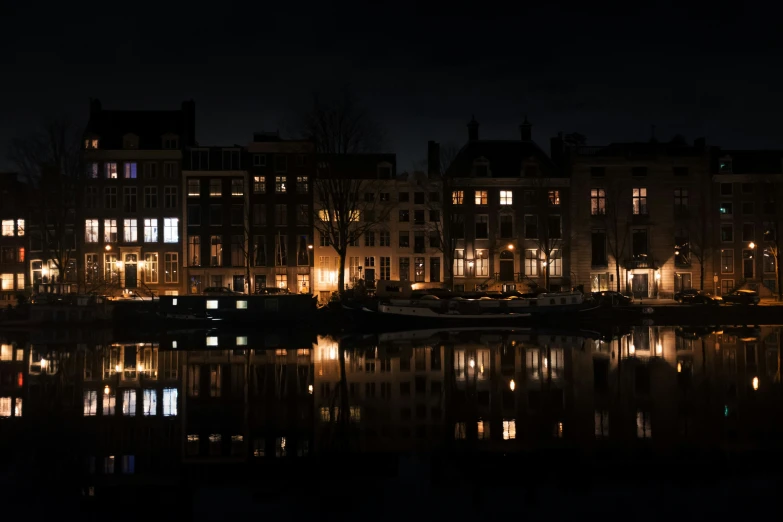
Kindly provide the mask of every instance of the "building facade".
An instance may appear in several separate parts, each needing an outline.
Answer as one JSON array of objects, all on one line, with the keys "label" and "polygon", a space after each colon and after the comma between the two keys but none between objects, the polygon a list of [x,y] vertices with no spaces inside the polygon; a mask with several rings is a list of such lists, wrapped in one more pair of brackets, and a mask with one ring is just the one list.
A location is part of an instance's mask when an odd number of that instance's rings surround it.
[{"label": "building facade", "polygon": [[547,154],[532,141],[530,124],[526,121],[520,128],[521,140],[479,140],[479,123],[474,119],[468,124],[469,140],[458,153],[446,172],[445,180],[451,187],[446,196],[451,198],[449,219],[453,252],[453,278],[455,290],[523,290],[535,288],[557,289],[570,287],[570,272],[567,253],[570,241],[569,212],[569,180]]},{"label": "building facade", "polygon": [[183,103],[180,111],[127,111],[103,110],[99,101],[93,99],[84,140],[84,157],[86,172],[83,213],[84,221],[77,238],[82,247],[84,280],[86,289],[110,294],[132,292],[143,295],[178,294],[184,287],[181,274],[183,243],[181,191],[182,151],[195,143],[195,104],[191,101]]},{"label": "building facade", "polygon": [[17,293],[24,292],[30,282],[26,277],[26,257],[28,250],[26,231],[26,192],[24,184],[19,182],[15,173],[0,173],[0,221],[2,225],[2,233],[0,237],[0,304],[15,304]]},{"label": "building facade", "polygon": [[779,238],[780,228],[783,223],[783,210],[778,202],[783,198],[783,151],[771,150],[715,150],[709,193],[715,203],[709,209],[713,224],[716,257],[713,291],[718,294],[727,293],[739,288],[750,288],[758,291],[762,297],[780,293],[778,266],[779,260]]},{"label": "building facade", "polygon": [[571,260],[576,284],[584,285],[585,291],[615,290],[634,294],[636,298],[657,297],[671,298],[679,289],[700,288],[704,276],[704,289],[711,289],[713,247],[712,224],[707,211],[709,205],[708,174],[710,152],[702,139],[691,145],[680,143],[621,143],[591,147],[581,146],[564,148],[560,137],[553,139],[553,151],[559,151],[571,175],[573,246]]}]

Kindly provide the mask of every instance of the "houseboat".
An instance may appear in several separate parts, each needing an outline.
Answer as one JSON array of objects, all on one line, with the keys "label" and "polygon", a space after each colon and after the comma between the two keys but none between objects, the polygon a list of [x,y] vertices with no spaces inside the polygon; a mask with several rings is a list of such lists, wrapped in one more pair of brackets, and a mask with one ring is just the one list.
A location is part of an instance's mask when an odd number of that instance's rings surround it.
[{"label": "houseboat", "polygon": [[259,295],[229,294],[220,295],[161,296],[157,314],[167,327],[174,323],[202,323],[208,326],[217,326],[221,324],[271,322],[292,323],[313,320],[317,306],[317,299],[310,294],[281,294]]}]

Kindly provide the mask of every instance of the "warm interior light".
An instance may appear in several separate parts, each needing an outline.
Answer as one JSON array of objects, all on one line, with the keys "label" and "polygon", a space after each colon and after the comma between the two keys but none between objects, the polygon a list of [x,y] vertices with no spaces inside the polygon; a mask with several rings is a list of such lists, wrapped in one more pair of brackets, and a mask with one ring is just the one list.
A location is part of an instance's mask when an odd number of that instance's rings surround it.
[{"label": "warm interior light", "polygon": [[311,395],[313,392],[313,386],[311,383],[308,387],[308,391]]},{"label": "warm interior light", "polygon": [[514,245],[512,244],[508,244],[507,247],[508,250],[514,250]]},{"label": "warm interior light", "polygon": [[662,345],[661,343],[657,343],[656,348],[656,353],[657,355],[661,355],[662,353]]},{"label": "warm interior light", "polygon": [[469,364],[470,368],[474,368],[475,367],[475,363],[474,359],[470,359],[469,362]]},{"label": "warm interior light", "polygon": [[307,248],[312,250],[313,249],[313,245],[311,244],[310,246],[309,244]]},{"label": "warm interior light", "polygon": [[628,350],[629,354],[632,355],[635,353],[635,346],[632,344],[630,344]]},{"label": "warm interior light", "polygon": [[753,377],[752,384],[752,386],[754,391],[759,389],[759,378],[757,377]]},{"label": "warm interior light", "polygon": [[515,389],[515,382],[512,378],[512,380],[510,380],[509,387],[511,391],[514,391]]},{"label": "warm interior light", "polygon": [[106,245],[105,248],[106,251],[111,251],[112,247],[111,245]]},{"label": "warm interior light", "polygon": [[681,373],[682,369],[682,364],[683,363],[679,362],[677,364],[677,372],[680,373]]},{"label": "warm interior light", "polygon": [[117,270],[121,270],[123,267],[123,263],[122,261],[118,261],[117,260],[116,265]]},{"label": "warm interior light", "polygon": [[109,395],[110,393],[110,388],[107,384],[104,389],[104,393],[105,395]]},{"label": "warm interior light", "polygon": [[750,249],[754,249],[756,246],[756,245],[752,240],[748,245]]},{"label": "warm interior light", "polygon": [[121,368],[119,364],[118,364],[116,365],[115,366],[115,370],[118,374],[119,373]]}]

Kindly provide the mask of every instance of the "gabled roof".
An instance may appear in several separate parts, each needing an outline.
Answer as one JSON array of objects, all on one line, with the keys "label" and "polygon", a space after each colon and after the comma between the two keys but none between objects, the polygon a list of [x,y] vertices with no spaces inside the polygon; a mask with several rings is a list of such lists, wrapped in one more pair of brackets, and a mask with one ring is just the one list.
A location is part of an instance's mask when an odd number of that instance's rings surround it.
[{"label": "gabled roof", "polygon": [[157,111],[115,110],[103,110],[98,100],[92,100],[91,105],[90,115],[84,135],[91,136],[96,136],[100,139],[99,148],[104,149],[123,149],[123,137],[129,134],[136,134],[139,138],[139,149],[162,149],[162,137],[167,134],[178,135],[181,147],[191,145],[195,135],[194,131],[195,119],[195,104],[191,101],[183,103],[180,110]]},{"label": "gabled roof", "polygon": [[779,174],[783,173],[783,150],[751,150],[721,149],[716,153],[717,159],[730,157],[732,166],[731,173],[736,174]]},{"label": "gabled roof", "polygon": [[474,162],[481,159],[485,159],[489,162],[490,176],[496,178],[522,177],[522,169],[524,164],[530,162],[538,164],[542,174],[548,177],[558,177],[563,175],[545,152],[532,141],[510,140],[477,140],[466,143],[458,153],[447,170],[446,175],[450,177],[472,177]]}]

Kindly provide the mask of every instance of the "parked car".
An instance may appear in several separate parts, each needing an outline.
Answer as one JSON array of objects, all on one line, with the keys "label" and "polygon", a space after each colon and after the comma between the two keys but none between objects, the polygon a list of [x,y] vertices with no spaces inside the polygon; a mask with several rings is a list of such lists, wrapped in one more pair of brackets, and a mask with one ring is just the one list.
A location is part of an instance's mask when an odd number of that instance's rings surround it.
[{"label": "parked car", "polygon": [[604,305],[617,305],[626,306],[633,303],[633,296],[625,295],[615,291],[600,291],[591,293],[593,299],[599,304]]},{"label": "parked car", "polygon": [[687,295],[690,298],[698,294],[699,290],[695,288],[688,288],[675,293],[674,296],[675,301],[679,302],[683,302],[684,299]]},{"label": "parked car", "polygon": [[759,294],[755,291],[751,290],[742,290],[737,290],[728,294],[723,295],[723,301],[729,303],[747,305],[758,305],[760,300]]},{"label": "parked car", "polygon": [[202,293],[206,295],[243,295],[239,292],[232,291],[230,288],[225,287],[209,287],[204,289]]},{"label": "parked car", "polygon": [[722,301],[721,297],[712,295],[708,292],[700,290],[695,293],[684,293],[681,297],[680,302],[684,304],[704,304],[719,305]]}]

